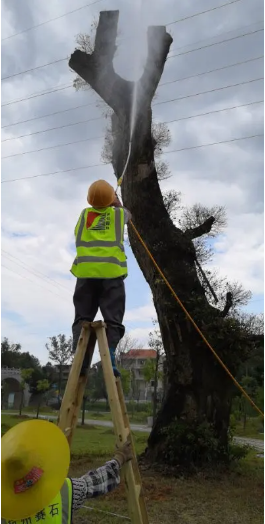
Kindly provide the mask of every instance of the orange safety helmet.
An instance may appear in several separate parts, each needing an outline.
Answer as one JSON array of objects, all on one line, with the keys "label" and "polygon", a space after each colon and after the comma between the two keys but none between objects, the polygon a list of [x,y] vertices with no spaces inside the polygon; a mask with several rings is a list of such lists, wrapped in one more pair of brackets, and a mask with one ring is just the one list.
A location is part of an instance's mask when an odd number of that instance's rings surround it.
[{"label": "orange safety helmet", "polygon": [[93,207],[100,208],[104,208],[110,206],[114,201],[116,196],[114,188],[110,184],[104,180],[98,180],[89,187],[87,199],[88,203]]}]

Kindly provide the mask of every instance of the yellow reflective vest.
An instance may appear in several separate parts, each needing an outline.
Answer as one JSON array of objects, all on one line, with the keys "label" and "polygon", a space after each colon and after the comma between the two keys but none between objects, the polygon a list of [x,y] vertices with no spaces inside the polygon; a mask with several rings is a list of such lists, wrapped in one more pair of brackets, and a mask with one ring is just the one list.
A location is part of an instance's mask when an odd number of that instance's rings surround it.
[{"label": "yellow reflective vest", "polygon": [[67,478],[64,483],[60,491],[54,499],[48,506],[44,508],[34,515],[30,517],[15,521],[9,520],[1,519],[1,524],[71,524],[72,520],[72,485],[71,480]]},{"label": "yellow reflective vest", "polygon": [[87,208],[82,211],[75,229],[76,249],[77,255],[73,263],[71,270],[72,274],[78,278],[114,278],[127,276],[127,265],[123,242],[124,232],[124,209],[109,207],[104,209]]}]

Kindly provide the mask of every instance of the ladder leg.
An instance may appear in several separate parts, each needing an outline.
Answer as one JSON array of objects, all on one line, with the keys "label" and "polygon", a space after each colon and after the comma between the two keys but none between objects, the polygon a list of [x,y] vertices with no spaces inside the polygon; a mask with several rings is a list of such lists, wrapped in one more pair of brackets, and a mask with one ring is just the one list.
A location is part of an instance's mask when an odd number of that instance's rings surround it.
[{"label": "ladder leg", "polygon": [[[115,434],[118,441],[124,443],[128,437],[132,441],[132,436],[130,432],[129,421],[124,418],[126,410],[122,392],[121,384],[117,387],[115,378],[113,373],[107,339],[105,329],[105,324],[102,322],[95,322],[90,325],[95,329],[97,337],[105,382],[107,390],[109,402],[113,420]],[[142,489],[140,475],[133,445],[133,460],[124,465],[124,471],[126,492],[130,517],[133,524],[149,524],[143,497],[141,493]],[[119,394],[119,389],[122,398],[120,401]],[[122,404],[122,399],[124,404]]]},{"label": "ladder leg", "polygon": [[65,434],[70,446],[71,444],[74,430],[77,424],[82,401],[86,386],[88,374],[92,358],[95,345],[96,337],[89,322],[84,322],[82,328],[68,379],[59,414],[58,425]]},{"label": "ladder leg", "polygon": [[116,382],[118,395],[122,412],[123,419],[125,428],[128,428],[129,432],[129,437],[133,450],[134,458],[132,462],[134,473],[136,483],[141,486],[139,497],[139,502],[141,510],[142,520],[143,524],[148,524],[149,522],[143,491],[141,477],[139,468],[138,463],[136,457],[136,453],[131,431],[130,426],[129,418],[125,401],[121,382],[119,378]]}]

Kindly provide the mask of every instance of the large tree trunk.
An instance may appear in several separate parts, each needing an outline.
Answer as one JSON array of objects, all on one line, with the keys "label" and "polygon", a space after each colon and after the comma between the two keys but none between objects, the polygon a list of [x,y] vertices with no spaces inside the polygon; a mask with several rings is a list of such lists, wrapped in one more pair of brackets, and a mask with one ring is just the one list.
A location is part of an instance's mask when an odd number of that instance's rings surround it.
[{"label": "large tree trunk", "polygon": [[[138,84],[138,96],[136,122],[132,140],[132,154],[122,186],[123,204],[131,211],[134,223],[149,249],[175,291],[197,323],[203,328],[218,352],[227,359],[232,348],[230,341],[227,354],[222,355],[222,350],[226,348],[222,330],[228,331],[227,320],[222,318],[222,313],[209,305],[196,271],[194,246],[192,240],[209,231],[214,220],[211,216],[201,227],[184,232],[174,225],[165,207],[158,180],[154,159],[154,143],[151,130],[152,118],[151,103],[161,76],[172,39],[164,27],[149,27],[148,32],[148,55],[145,70]],[[210,424],[220,448],[227,449],[229,420],[232,392],[232,382],[188,320],[162,279],[129,224],[128,230],[131,247],[146,280],[151,288],[167,360],[168,386],[162,407],[156,418],[148,443],[147,458],[153,461],[164,461],[167,436],[161,429],[168,427],[175,419],[186,422],[187,428],[198,427],[206,422]],[[130,115],[134,83],[123,80],[114,72],[112,62],[114,54],[118,19],[118,12],[101,12],[94,53],[90,55],[78,50],[72,54],[69,64],[103,99],[113,110],[112,122],[113,142],[113,166],[117,179],[121,176],[127,156],[130,136]],[[182,448],[177,459],[181,461],[184,453]],[[230,353],[229,364],[233,361]]]}]

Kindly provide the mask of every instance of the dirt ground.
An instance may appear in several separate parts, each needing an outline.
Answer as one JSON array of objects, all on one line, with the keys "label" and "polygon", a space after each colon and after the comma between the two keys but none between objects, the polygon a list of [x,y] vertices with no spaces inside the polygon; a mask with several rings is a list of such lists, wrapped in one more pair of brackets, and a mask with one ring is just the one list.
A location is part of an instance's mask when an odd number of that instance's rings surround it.
[{"label": "dirt ground", "polygon": [[[263,460],[255,458],[255,454],[251,454],[248,458],[243,460],[232,473],[216,475],[210,477],[200,476],[190,479],[160,478],[153,472],[148,471],[142,472],[143,483],[150,524],[260,524],[264,523],[263,514]],[[124,485],[121,485],[117,490],[101,498],[87,501],[85,505],[99,510],[123,515],[128,517],[126,498]],[[96,523],[115,524],[130,521],[121,518],[108,515],[87,509],[82,509],[74,515],[74,524]],[[100,466],[104,461],[86,459],[73,459],[70,472],[71,476],[81,476],[87,470]]]}]

